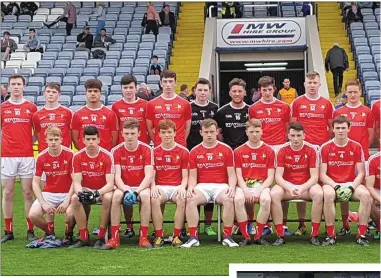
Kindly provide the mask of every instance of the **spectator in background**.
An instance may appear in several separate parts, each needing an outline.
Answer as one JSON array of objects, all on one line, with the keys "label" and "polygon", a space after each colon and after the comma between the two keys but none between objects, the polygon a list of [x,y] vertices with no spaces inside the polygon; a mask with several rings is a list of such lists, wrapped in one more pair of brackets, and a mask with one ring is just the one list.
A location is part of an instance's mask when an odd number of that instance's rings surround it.
[{"label": "spectator in background", "polygon": [[2,2],[1,3],[1,16],[2,18],[6,15],[7,11],[7,9],[6,5]]},{"label": "spectator in background", "polygon": [[311,12],[310,10],[311,8],[309,4],[311,3],[308,2],[303,2],[302,11],[304,17],[305,17],[311,14],[309,13]]},{"label": "spectator in background", "polygon": [[283,81],[283,87],[278,93],[278,94],[277,98],[282,101],[290,105],[294,99],[298,96],[297,92],[295,88],[290,87],[290,80],[287,78],[286,77]]},{"label": "spectator in background", "polygon": [[350,24],[353,22],[362,22],[363,18],[362,14],[361,13],[360,9],[356,3],[352,3],[351,7],[352,8],[347,10],[346,19],[346,27],[349,28]]},{"label": "spectator in background", "polygon": [[33,2],[22,2],[20,3],[21,15],[30,15],[33,19],[33,16],[38,9],[38,6]]},{"label": "spectator in background", "polygon": [[150,69],[150,74],[153,75],[160,75],[163,69],[161,65],[159,64],[158,59],[159,59],[158,56],[154,55],[152,58]]},{"label": "spectator in background", "polygon": [[328,51],[325,60],[325,66],[326,72],[331,71],[333,75],[333,83],[334,87],[335,95],[336,96],[341,92],[343,83],[343,74],[344,70],[347,71],[349,70],[349,66],[348,57],[344,49],[339,47],[339,43],[334,43],[333,47]]},{"label": "spectator in background", "polygon": [[347,103],[347,96],[344,92],[341,96],[337,96],[335,99],[335,105],[336,103],[335,110],[343,106]]},{"label": "spectator in background", "polygon": [[180,87],[180,91],[179,96],[187,100],[188,100],[187,96],[189,92],[188,87],[186,84],[182,84]]},{"label": "spectator in background", "polygon": [[145,34],[149,34],[152,31],[155,36],[159,35],[158,34],[158,26],[162,24],[160,18],[160,17],[152,3],[153,2],[148,2],[147,11],[143,18],[142,25],[143,28],[145,25],[146,31],[145,29]]},{"label": "spectator in background", "polygon": [[261,94],[259,90],[256,88],[252,88],[250,91],[249,95],[249,99],[248,102],[244,101],[248,104],[250,103],[250,105],[255,103],[261,98]]},{"label": "spectator in background", "polygon": [[163,9],[159,14],[160,20],[162,24],[162,26],[168,26],[171,28],[172,32],[172,34],[175,34],[176,28],[176,23],[175,14],[171,11],[169,5],[165,4],[167,5],[164,5]]},{"label": "spectator in background", "polygon": [[44,21],[43,24],[48,28],[50,28],[56,24],[60,21],[66,22],[66,30],[67,36],[70,36],[71,35],[71,31],[74,25],[75,23],[76,25],[76,17],[77,13],[76,8],[72,3],[73,2],[68,2],[64,9],[64,13],[60,16],[53,22],[49,24],[46,24]]},{"label": "spectator in background", "polygon": [[15,2],[11,2],[6,6],[5,15],[12,15],[19,16],[20,14],[20,6]]},{"label": "spectator in background", "polygon": [[1,46],[2,60],[8,60],[11,53],[15,51],[17,49],[17,45],[14,40],[10,38],[10,33],[7,31],[6,30],[3,34],[3,38],[1,41]]},{"label": "spectator in background", "polygon": [[36,34],[35,29],[31,28],[29,30],[29,38],[27,42],[23,47],[25,51],[30,52],[38,52],[43,53],[43,48],[41,47],[41,43]]},{"label": "spectator in background", "polygon": [[9,93],[8,95],[8,90],[6,86],[2,85],[1,86],[1,103],[2,103],[9,99],[10,97]]},{"label": "spectator in background", "polygon": [[96,36],[93,45],[93,47],[101,48],[105,48],[108,49],[109,45],[112,44],[116,43],[116,40],[106,34],[106,29],[104,28],[102,28],[100,34]]},{"label": "spectator in background", "polygon": [[93,36],[90,32],[90,28],[85,26],[83,32],[78,35],[77,38],[78,45],[77,50],[83,50],[89,52],[91,51],[93,40]]},{"label": "spectator in background", "polygon": [[238,3],[236,2],[223,2],[222,4],[221,15],[222,13],[222,18],[242,18],[242,12]]},{"label": "spectator in background", "polygon": [[188,101],[192,102],[193,101],[197,98],[196,97],[195,92],[196,88],[194,85],[191,89],[191,94],[192,95],[188,96]]},{"label": "spectator in background", "polygon": [[149,101],[151,99],[150,92],[151,94],[150,89],[146,83],[142,83],[138,86],[137,90],[136,97],[138,97],[145,100]]}]

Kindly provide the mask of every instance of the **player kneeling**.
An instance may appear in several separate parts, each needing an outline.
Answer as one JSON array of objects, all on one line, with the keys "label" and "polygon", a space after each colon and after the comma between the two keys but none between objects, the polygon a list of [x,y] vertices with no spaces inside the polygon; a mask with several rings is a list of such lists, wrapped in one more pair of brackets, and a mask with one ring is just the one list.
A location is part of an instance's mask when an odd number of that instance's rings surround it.
[{"label": "player kneeling", "polygon": [[[36,167],[35,174],[33,178],[33,191],[37,198],[33,204],[29,212],[29,217],[34,225],[45,231],[45,237],[54,236],[54,222],[47,222],[42,216],[45,214],[65,213],[65,220],[66,224],[65,239],[67,243],[72,243],[73,239],[73,233],[74,219],[72,211],[68,209],[73,192],[72,179],[72,167],[73,151],[66,147],[62,146],[62,135],[61,130],[57,127],[49,127],[45,132],[46,141],[48,148],[41,152],[36,159]],[[44,172],[46,176],[46,182],[42,192],[40,187],[41,177]]]},{"label": "player kneeling", "polygon": [[150,187],[153,175],[153,160],[151,147],[137,140],[140,135],[140,124],[138,120],[132,118],[127,120],[123,124],[122,135],[125,141],[112,149],[112,154],[114,158],[115,168],[115,183],[117,187],[113,195],[111,211],[111,239],[101,249],[108,250],[116,248],[120,246],[120,238],[119,234],[121,213],[121,204],[129,207],[140,201],[140,216],[141,224],[140,228],[139,247],[151,248],[152,246],[148,239],[148,227],[150,219]]},{"label": "player kneeling", "polygon": [[369,245],[368,241],[365,236],[368,221],[370,213],[371,199],[369,191],[361,184],[365,176],[364,155],[360,144],[348,138],[348,134],[350,129],[350,121],[344,116],[339,116],[334,119],[332,124],[333,128],[334,138],[321,146],[321,152],[320,179],[323,184],[324,200],[324,214],[328,236],[323,243],[324,246],[336,244],[335,223],[335,200],[339,202],[348,202],[349,200],[360,201],[359,214],[359,230],[357,236],[357,243],[361,245]]},{"label": "player kneeling", "polygon": [[85,148],[75,154],[73,160],[73,173],[74,193],[71,199],[71,204],[69,208],[73,212],[80,234],[80,236],[76,244],[69,247],[72,248],[79,248],[89,245],[89,235],[87,225],[87,219],[85,210],[89,211],[89,206],[93,204],[102,204],[101,208],[100,227],[94,247],[98,249],[102,247],[105,241],[105,237],[106,229],[108,224],[114,183],[114,168],[112,155],[106,150],[99,146],[100,139],[98,129],[93,126],[88,126],[84,128],[84,140]]},{"label": "player kneeling", "polygon": [[217,122],[211,119],[205,119],[201,124],[201,135],[203,139],[202,143],[193,148],[190,153],[190,166],[187,195],[186,214],[190,236],[189,240],[180,247],[188,248],[200,245],[197,232],[197,228],[199,217],[197,206],[205,204],[212,201],[224,206],[222,218],[224,225],[224,239],[222,244],[231,247],[238,247],[238,244],[233,241],[232,236],[232,228],[234,220],[234,198],[237,179],[234,167],[233,152],[231,148],[217,140]]},{"label": "player kneeling", "polygon": [[369,189],[370,194],[373,199],[373,203],[371,211],[371,217],[376,224],[377,229],[374,236],[374,239],[380,239],[380,228],[381,224],[380,213],[380,202],[381,204],[380,197],[380,159],[381,153],[377,152],[369,158],[367,165],[367,173],[366,184],[368,191]]},{"label": "player kneeling", "polygon": [[250,236],[247,231],[248,219],[245,207],[245,203],[251,206],[258,202],[260,206],[257,218],[257,228],[254,243],[262,245],[268,245],[270,244],[261,237],[270,214],[271,205],[270,190],[270,186],[273,185],[275,169],[274,165],[275,161],[275,151],[261,140],[262,132],[262,125],[260,121],[256,119],[250,119],[246,124],[246,133],[248,137],[248,142],[234,150],[234,155],[238,184],[240,188],[236,188],[235,203],[235,211],[237,220],[244,239],[238,244],[242,246],[251,244]]},{"label": "player kneeling", "polygon": [[185,148],[175,142],[176,126],[174,122],[170,120],[161,120],[158,127],[161,140],[161,144],[154,149],[154,161],[155,179],[152,183],[151,190],[151,197],[152,219],[155,230],[155,234],[154,247],[160,247],[164,244],[163,215],[161,208],[162,205],[170,201],[176,204],[176,210],[174,218],[174,228],[172,245],[176,247],[180,247],[182,243],[180,236],[181,231],[184,225],[185,212],[186,192],[188,177],[189,151]]},{"label": "player kneeling", "polygon": [[283,214],[281,201],[298,199],[308,201],[312,200],[311,223],[312,221],[311,244],[316,246],[321,245],[318,237],[323,205],[323,192],[321,188],[318,184],[318,155],[316,149],[310,144],[304,141],[305,136],[303,124],[296,122],[290,124],[288,135],[289,142],[283,145],[279,150],[277,154],[277,166],[275,175],[276,185],[272,188],[270,193],[272,205],[271,208],[271,213],[278,236],[277,240],[272,244],[276,246],[284,244]]}]

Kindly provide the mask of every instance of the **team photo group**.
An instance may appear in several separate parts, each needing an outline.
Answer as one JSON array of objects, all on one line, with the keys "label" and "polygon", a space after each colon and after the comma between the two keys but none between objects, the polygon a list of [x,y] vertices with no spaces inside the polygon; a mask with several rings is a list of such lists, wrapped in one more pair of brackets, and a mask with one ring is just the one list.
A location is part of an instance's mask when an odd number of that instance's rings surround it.
[{"label": "team photo group", "polygon": [[[93,78],[85,83],[87,104],[74,112],[59,104],[60,84],[47,83],[44,92],[46,103],[40,110],[23,97],[25,79],[20,75],[12,75],[9,79],[10,98],[1,106],[1,123],[2,127],[1,160],[2,205],[5,228],[2,244],[14,240],[13,223],[15,186],[21,185],[24,199],[28,241],[55,240],[54,214],[65,214],[65,234],[63,244],[71,248],[90,246],[88,219],[92,205],[100,205],[100,220],[95,242],[90,245],[103,251],[120,247],[121,219],[123,213],[127,221],[132,221],[132,211],[135,204],[140,216],[139,246],[143,248],[156,248],[164,246],[163,216],[166,202],[176,205],[173,234],[171,238],[173,247],[191,248],[199,246],[199,206],[205,206],[205,222],[211,222],[214,203],[222,206],[223,237],[222,244],[229,247],[242,247],[253,244],[279,246],[286,242],[288,205],[287,201],[295,200],[300,221],[297,232],[301,235],[307,232],[305,221],[309,206],[311,222],[310,243],[315,246],[328,246],[340,243],[335,230],[336,203],[340,203],[343,225],[338,234],[350,234],[348,217],[350,201],[359,202],[357,244],[363,246],[370,245],[369,237],[380,238],[380,151],[370,155],[370,146],[380,139],[380,101],[375,102],[371,109],[361,104],[361,84],[356,80],[348,80],[345,86],[348,103],[336,110],[330,101],[319,94],[320,78],[318,72],[308,72],[305,77],[305,93],[288,104],[274,97],[275,83],[273,77],[263,76],[257,81],[261,99],[249,107],[245,102],[246,84],[242,79],[234,78],[229,84],[231,102],[221,107],[210,101],[212,87],[208,79],[200,78],[195,85],[195,98],[190,102],[176,94],[176,73],[167,69],[160,74],[161,95],[149,101],[137,98],[137,82],[134,76],[126,75],[121,80],[122,98],[109,107],[101,103],[102,82]],[[368,222],[371,217],[377,228],[374,235],[367,234]],[[267,241],[265,237],[274,228],[278,238],[273,242]],[[34,232],[35,225],[46,234],[39,240]],[[38,141],[39,155],[34,157],[33,145]],[[154,238],[149,238],[150,221],[154,229]],[[233,237],[234,228],[239,228],[241,235]],[[260,207],[254,218],[254,204]],[[320,224],[325,225],[325,236],[320,229]],[[75,225],[79,234],[74,238]]]}]

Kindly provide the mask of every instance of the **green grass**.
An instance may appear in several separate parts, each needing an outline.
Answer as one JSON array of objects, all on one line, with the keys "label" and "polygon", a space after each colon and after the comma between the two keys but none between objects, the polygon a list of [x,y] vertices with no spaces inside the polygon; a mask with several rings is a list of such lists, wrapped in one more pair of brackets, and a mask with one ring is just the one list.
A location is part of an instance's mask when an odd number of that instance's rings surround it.
[{"label": "green grass", "polygon": [[[15,233],[16,239],[1,246],[2,275],[156,275],[160,276],[169,275],[228,275],[228,269],[229,263],[380,263],[380,248],[379,241],[372,241],[370,247],[362,247],[355,244],[356,227],[352,224],[352,234],[344,238],[339,238],[336,247],[313,247],[308,242],[308,236],[287,238],[287,243],[280,247],[254,245],[243,248],[230,248],[221,246],[216,239],[204,236],[200,236],[201,246],[197,248],[183,249],[166,246],[160,249],[144,250],[137,247],[137,237],[130,239],[122,239],[121,248],[110,251],[103,251],[86,248],[74,250],[65,248],[53,249],[26,249],[26,225],[23,213],[23,202],[19,184],[18,183],[15,198]],[[99,213],[99,207],[93,207],[90,223],[90,231],[98,225]],[[61,238],[64,233],[64,224],[62,216],[57,216],[56,221],[56,235]],[[166,219],[171,219],[174,207],[169,205],[166,211]],[[295,219],[295,205],[290,206],[290,216]],[[166,234],[172,234],[172,225],[165,225]],[[295,231],[297,224],[289,223],[290,231]],[[275,240],[275,234],[267,238],[271,242]],[[357,203],[351,204],[352,211],[356,208]],[[36,231],[40,237],[44,234],[40,231]],[[322,226],[321,227],[321,239],[324,235]],[[342,223],[337,223],[338,229]],[[306,225],[310,231],[310,224]],[[139,226],[135,226],[136,231]]]}]

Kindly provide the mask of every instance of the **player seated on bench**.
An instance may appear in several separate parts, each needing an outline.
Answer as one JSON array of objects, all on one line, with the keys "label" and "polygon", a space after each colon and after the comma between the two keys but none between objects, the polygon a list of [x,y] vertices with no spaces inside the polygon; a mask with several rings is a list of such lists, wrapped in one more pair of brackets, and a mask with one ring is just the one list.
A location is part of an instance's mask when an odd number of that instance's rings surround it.
[{"label": "player seated on bench", "polygon": [[237,179],[234,167],[233,152],[231,148],[225,144],[217,141],[217,131],[218,127],[217,122],[211,119],[204,119],[201,124],[201,135],[203,139],[202,143],[193,148],[190,153],[190,160],[186,210],[186,216],[190,238],[185,244],[180,247],[188,248],[201,245],[198,239],[197,228],[199,218],[197,206],[207,204],[210,200],[224,206],[222,218],[224,225],[224,239],[222,244],[231,247],[238,247],[239,245],[232,240],[232,228],[234,220],[234,198],[237,181]]},{"label": "player seated on bench", "polygon": [[262,245],[270,245],[267,241],[263,239],[262,234],[270,214],[271,205],[270,190],[274,180],[275,166],[274,168],[275,158],[275,151],[261,140],[262,132],[262,123],[257,119],[250,119],[246,124],[246,133],[248,137],[248,141],[243,145],[234,150],[234,154],[235,164],[238,183],[234,202],[237,221],[243,236],[245,239],[238,244],[242,246],[251,244],[251,238],[247,231],[248,217],[245,207],[245,203],[251,207],[250,211],[253,211],[255,203],[259,203],[260,207],[257,218],[257,231],[254,239],[254,243]]},{"label": "player seated on bench", "polygon": [[289,142],[283,145],[279,150],[277,154],[277,166],[275,174],[276,185],[272,188],[270,193],[272,205],[271,213],[278,236],[277,240],[272,244],[276,246],[284,244],[283,214],[281,201],[298,199],[308,201],[312,201],[311,222],[312,226],[311,238],[310,243],[316,246],[321,245],[318,237],[320,224],[322,215],[323,201],[323,192],[321,187],[318,183],[318,155],[316,149],[310,144],[304,141],[305,137],[304,126],[298,122],[292,122],[289,127],[288,136]]},{"label": "player seated on bench", "polygon": [[102,204],[100,222],[100,227],[94,247],[98,249],[104,245],[106,230],[108,224],[114,183],[114,168],[112,155],[106,150],[99,146],[100,141],[99,130],[94,126],[88,126],[84,128],[84,140],[85,148],[75,154],[73,160],[73,173],[74,193],[71,200],[71,204],[69,208],[73,212],[80,234],[80,236],[76,244],[70,246],[69,248],[79,248],[89,245],[89,235],[87,225],[87,219],[85,210],[89,211],[89,206],[95,204]]},{"label": "player seated on bench", "polygon": [[380,213],[380,202],[381,204],[380,197],[380,160],[381,152],[377,152],[370,157],[367,164],[366,170],[366,185],[373,199],[373,202],[371,210],[371,217],[376,224],[376,231],[374,235],[374,239],[380,239],[380,228],[381,224]]},{"label": "player seated on bench", "polygon": [[160,207],[170,201],[176,204],[176,210],[174,218],[174,227],[172,245],[179,248],[183,242],[180,240],[180,234],[184,226],[185,214],[186,190],[188,178],[189,150],[175,142],[176,126],[174,122],[170,120],[161,120],[158,125],[159,133],[161,140],[161,144],[154,149],[154,174],[155,178],[151,186],[151,207],[152,219],[155,231],[154,247],[160,247],[164,244],[163,213]]},{"label": "player seated on bench", "polygon": [[[33,179],[33,191],[37,198],[34,202],[29,212],[29,217],[34,225],[45,231],[45,237],[54,236],[54,222],[47,222],[42,216],[45,214],[49,214],[54,217],[54,214],[65,214],[66,231],[65,232],[65,243],[69,244],[73,243],[73,227],[75,223],[74,219],[73,212],[68,209],[72,195],[74,191],[72,184],[72,161],[74,153],[71,149],[62,146],[62,132],[58,127],[52,126],[45,130],[45,137],[48,148],[41,152],[36,159],[36,170]],[[46,177],[46,182],[41,193],[41,177],[44,173]]]},{"label": "player seated on bench", "polygon": [[350,129],[350,122],[346,116],[339,116],[334,119],[332,124],[334,136],[333,139],[322,145],[321,152],[320,179],[323,185],[324,199],[324,214],[328,236],[322,244],[325,246],[336,244],[335,223],[335,201],[339,202],[360,201],[359,212],[359,227],[357,237],[358,244],[367,246],[369,243],[365,236],[369,219],[371,206],[371,197],[369,192],[363,184],[365,175],[364,154],[360,144],[348,138],[348,134]]},{"label": "player seated on bench", "polygon": [[111,210],[111,239],[101,248],[104,250],[114,249],[120,246],[120,239],[119,235],[121,212],[121,204],[130,207],[140,201],[140,219],[141,223],[139,241],[139,246],[145,248],[153,247],[148,239],[148,229],[150,218],[150,186],[152,182],[153,172],[153,162],[152,151],[150,147],[144,143],[138,140],[140,133],[140,124],[138,120],[132,118],[127,120],[123,124],[122,135],[125,141],[112,149],[112,153],[115,165],[115,184],[117,187],[114,192]]}]

